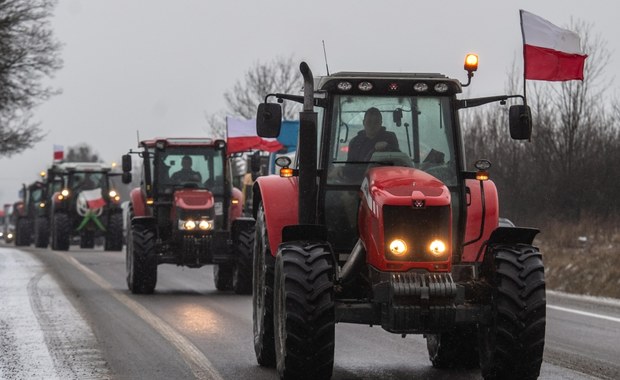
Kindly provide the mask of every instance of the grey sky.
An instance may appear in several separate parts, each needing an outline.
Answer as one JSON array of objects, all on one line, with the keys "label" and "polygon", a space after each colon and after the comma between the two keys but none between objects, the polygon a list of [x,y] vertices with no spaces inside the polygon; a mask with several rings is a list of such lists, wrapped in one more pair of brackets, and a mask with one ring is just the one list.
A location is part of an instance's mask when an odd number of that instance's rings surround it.
[{"label": "grey sky", "polygon": [[63,44],[64,67],[50,83],[64,92],[37,109],[36,116],[48,136],[34,148],[14,157],[0,159],[0,203],[14,202],[21,184],[35,181],[38,172],[51,163],[53,143],[69,147],[85,141],[106,161],[111,162],[136,145],[136,129],[142,139],[157,136],[204,136],[209,132],[204,113],[213,113],[224,108],[223,94],[256,62],[293,54],[299,61],[306,60],[316,75],[326,74],[321,39],[326,42],[330,71],[395,71],[438,72],[464,80],[463,60],[466,53],[474,52],[480,55],[480,66],[468,91],[467,96],[483,96],[503,93],[507,75],[514,61],[521,67],[522,44],[518,9],[523,8],[560,26],[568,25],[572,17],[593,24],[592,34],[602,34],[612,54],[607,70],[611,81],[620,71],[619,41],[620,25],[617,19],[620,7],[616,1],[531,0],[521,1],[474,0],[470,1],[358,0],[265,1],[257,0],[186,0],[174,1],[152,0],[60,0],[52,21],[56,36]]}]

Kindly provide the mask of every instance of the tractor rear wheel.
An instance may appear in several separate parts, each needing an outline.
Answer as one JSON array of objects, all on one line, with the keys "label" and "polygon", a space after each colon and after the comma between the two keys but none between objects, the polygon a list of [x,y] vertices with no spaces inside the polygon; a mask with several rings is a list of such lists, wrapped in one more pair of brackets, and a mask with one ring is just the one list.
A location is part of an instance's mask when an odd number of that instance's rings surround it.
[{"label": "tractor rear wheel", "polygon": [[35,224],[34,238],[35,242],[35,247],[40,248],[46,248],[49,244],[49,234],[50,236],[49,222],[46,217],[37,217]]},{"label": "tractor rear wheel", "polygon": [[19,218],[16,223],[15,244],[17,246],[26,246],[30,245],[31,241],[31,224],[29,220],[25,218]]},{"label": "tractor rear wheel", "polygon": [[276,367],[273,313],[274,259],[271,254],[264,211],[262,201],[258,206],[253,253],[253,297],[252,301],[253,309],[253,332],[255,353],[258,364],[265,367]]},{"label": "tractor rear wheel", "polygon": [[147,227],[140,225],[130,226],[130,232],[127,237],[131,240],[127,242],[126,260],[127,284],[130,291],[135,294],[150,294],[154,292],[157,280],[157,264],[155,256],[155,233]]},{"label": "tractor rear wheel", "polygon": [[479,333],[480,364],[484,379],[538,379],[543,357],[546,319],[546,305],[544,267],[541,253],[533,246],[522,244],[496,246],[489,251],[489,273],[488,280],[492,288],[491,320],[489,324],[480,326]]},{"label": "tractor rear wheel", "polygon": [[71,229],[70,222],[68,215],[62,213],[58,213],[53,215],[52,224],[52,232],[51,236],[52,240],[51,244],[53,250],[64,251],[68,251],[70,244],[70,233]]},{"label": "tractor rear wheel", "polygon": [[451,331],[437,334],[426,334],[427,346],[429,357],[432,363],[433,367],[441,369],[452,368],[476,368],[479,364],[479,358],[476,326],[466,326],[457,328]]},{"label": "tractor rear wheel", "polygon": [[213,264],[213,272],[214,282],[216,289],[220,291],[224,291],[231,290],[232,288],[233,265],[229,264]]},{"label": "tractor rear wheel", "polygon": [[110,215],[105,238],[104,249],[106,251],[121,251],[123,246],[123,218],[122,213],[115,213]]},{"label": "tractor rear wheel", "polygon": [[254,237],[254,227],[239,231],[238,235],[235,239],[235,244],[234,249],[236,257],[232,275],[232,287],[236,294],[252,294],[252,260]]},{"label": "tractor rear wheel", "polygon": [[332,260],[332,255],[328,245],[321,243],[297,242],[289,242],[281,245],[276,258],[274,288],[274,323],[277,369],[281,379],[330,379],[333,371],[335,334],[334,271]]}]

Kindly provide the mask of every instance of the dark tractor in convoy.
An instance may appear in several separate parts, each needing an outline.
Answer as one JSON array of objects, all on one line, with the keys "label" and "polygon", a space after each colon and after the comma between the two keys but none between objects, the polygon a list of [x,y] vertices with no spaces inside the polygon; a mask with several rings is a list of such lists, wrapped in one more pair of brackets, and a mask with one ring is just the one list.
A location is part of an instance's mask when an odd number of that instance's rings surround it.
[{"label": "dark tractor in convoy", "polygon": [[28,185],[23,185],[20,191],[20,201],[14,204],[15,220],[15,235],[14,240],[16,246],[29,246],[32,242],[37,218],[41,213],[44,206],[44,202],[45,186],[44,182],[36,181]]},{"label": "dark tractor in convoy", "polygon": [[[254,219],[242,216],[243,197],[240,190],[232,186],[231,168],[228,160],[225,141],[202,138],[157,138],[141,142],[138,154],[142,158],[141,185],[131,191],[127,225],[126,256],[127,284],[132,293],[151,294],[157,283],[157,266],[162,263],[196,268],[213,263],[215,287],[219,290],[233,290],[241,295],[251,293],[252,251],[254,232]],[[130,154],[123,157],[123,183],[130,183],[132,166]]]},{"label": "dark tractor in convoy", "polygon": [[56,190],[52,195],[49,215],[51,247],[55,250],[65,251],[69,249],[72,240],[79,239],[80,248],[94,248],[96,238],[104,238],[104,250],[109,251],[121,251],[123,244],[123,220],[119,193],[114,189],[110,180],[117,173],[112,173],[110,167],[97,163],[86,162],[82,163],[66,163],[56,164],[49,170],[55,174],[50,179],[50,186]]},{"label": "dark tractor in convoy", "polygon": [[[472,99],[457,99],[464,85],[441,74],[345,72],[314,79],[308,65],[301,63],[305,95],[268,94],[256,113],[258,136],[275,137],[280,132],[281,104],[267,102],[267,98],[303,102],[295,165],[287,157],[279,158],[280,175],[258,177],[253,191],[256,226],[254,257],[253,313],[255,353],[260,366],[275,366],[282,379],[330,379],[333,370],[335,324],[339,322],[375,325],[395,334],[424,334],[434,368],[480,366],[484,379],[532,379],[538,376],[542,360],[545,331],[545,280],[541,253],[533,244],[537,229],[499,226],[497,189],[488,176],[489,160],[476,161],[476,171],[467,171],[458,114],[460,109],[524,97],[509,95]],[[530,110],[526,105],[511,105],[508,111],[512,138],[528,139],[531,132]],[[465,66],[470,80],[477,67],[477,56],[468,56]]]},{"label": "dark tractor in convoy", "polygon": [[50,240],[50,234],[52,202],[52,196],[63,189],[65,180],[64,171],[59,169],[57,165],[53,165],[46,171],[41,172],[41,195],[38,204],[38,208],[32,224],[33,228],[33,239],[35,247],[42,248],[47,248]]}]

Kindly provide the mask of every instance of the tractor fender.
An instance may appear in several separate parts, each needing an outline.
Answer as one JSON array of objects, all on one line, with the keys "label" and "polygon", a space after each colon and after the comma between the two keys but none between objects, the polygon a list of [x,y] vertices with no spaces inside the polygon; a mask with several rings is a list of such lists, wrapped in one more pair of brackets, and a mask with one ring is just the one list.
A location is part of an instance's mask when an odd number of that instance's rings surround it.
[{"label": "tractor fender", "polygon": [[144,197],[144,194],[139,187],[131,190],[130,194],[130,198],[131,204],[133,211],[135,217],[139,217],[150,216],[150,210],[147,211],[146,204]]},{"label": "tractor fender", "polygon": [[155,228],[156,224],[156,221],[154,217],[150,216],[135,216],[131,219],[131,223],[132,229],[139,225],[148,228]]},{"label": "tractor fender", "polygon": [[[472,262],[480,259],[478,254],[493,232],[499,226],[499,205],[497,188],[492,180],[480,181],[473,179],[466,179],[467,195],[467,219],[465,231],[463,253],[462,251],[461,261],[468,262]],[[484,200],[481,188],[481,182],[484,190]]]},{"label": "tractor fender", "polygon": [[242,191],[235,187],[233,187],[231,197],[232,203],[230,211],[230,220],[234,221],[240,218],[242,214],[243,210],[243,206],[245,202],[244,197]]},{"label": "tractor fender", "polygon": [[540,231],[539,229],[522,227],[497,227],[488,239],[488,245],[505,244],[513,245],[522,244],[532,245],[534,238]]},{"label": "tractor fender", "polygon": [[298,225],[298,177],[283,178],[275,175],[270,176],[264,176],[257,178],[253,188],[253,214],[256,219],[258,206],[262,200],[269,241],[272,255],[275,256],[278,251],[278,247],[282,241],[282,231],[285,226],[294,225]]}]

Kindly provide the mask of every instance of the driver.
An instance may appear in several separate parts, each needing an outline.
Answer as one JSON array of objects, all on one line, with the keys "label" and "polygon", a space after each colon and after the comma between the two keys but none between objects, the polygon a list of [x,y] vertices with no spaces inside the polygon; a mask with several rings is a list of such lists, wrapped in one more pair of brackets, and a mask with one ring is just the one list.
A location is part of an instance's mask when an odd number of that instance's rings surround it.
[{"label": "driver", "polygon": [[182,159],[181,166],[182,164],[182,169],[176,172],[171,176],[170,180],[177,183],[192,182],[202,182],[202,178],[200,173],[192,169],[192,158],[186,155]]},{"label": "driver", "polygon": [[399,151],[399,145],[396,135],[392,132],[388,132],[382,125],[382,116],[380,111],[375,107],[371,107],[365,113],[363,122],[364,130],[360,131],[350,142],[348,152],[347,161],[369,161],[375,151]]}]

